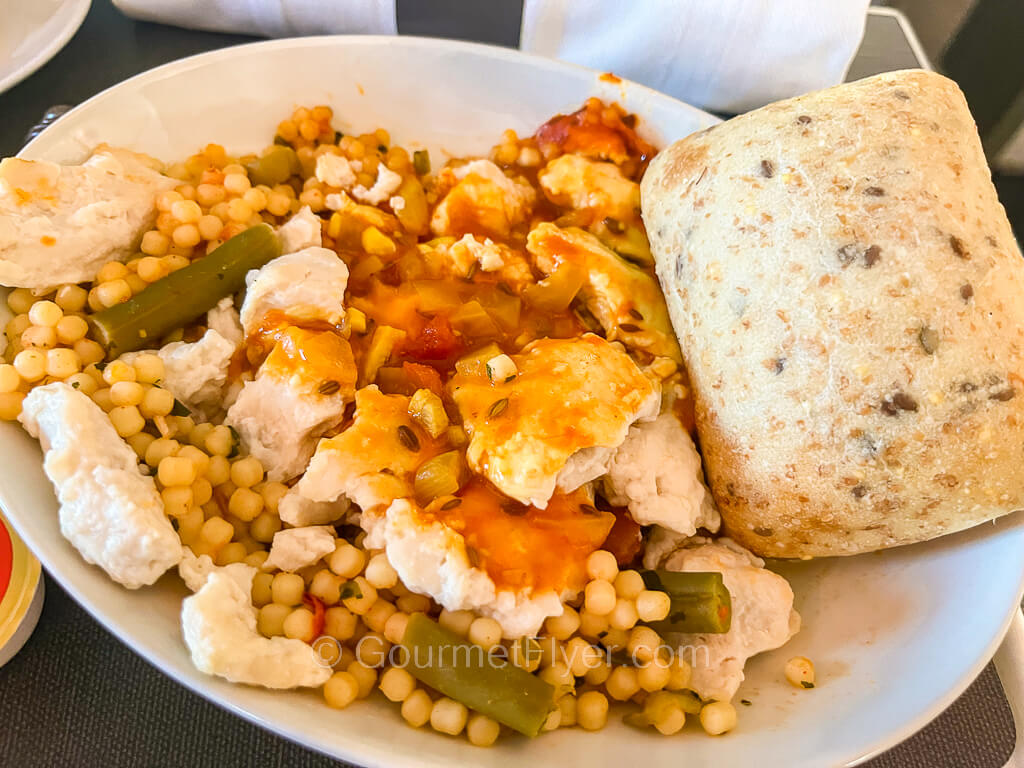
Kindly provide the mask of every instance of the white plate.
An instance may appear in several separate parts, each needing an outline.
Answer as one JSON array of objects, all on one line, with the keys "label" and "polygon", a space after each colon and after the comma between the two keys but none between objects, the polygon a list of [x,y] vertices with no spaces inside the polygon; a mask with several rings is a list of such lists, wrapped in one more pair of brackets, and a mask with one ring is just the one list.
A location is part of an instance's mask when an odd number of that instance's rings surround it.
[{"label": "white plate", "polygon": [[[739,698],[751,700],[736,731],[721,739],[707,738],[695,727],[671,739],[627,729],[616,720],[598,735],[569,728],[534,740],[509,738],[490,751],[402,725],[394,707],[381,700],[358,704],[343,712],[329,710],[314,692],[278,693],[234,685],[198,674],[190,664],[177,622],[183,588],[172,575],[153,588],[130,593],[112,583],[97,569],[86,565],[59,535],[54,497],[41,469],[39,447],[14,424],[0,424],[0,502],[23,537],[62,585],[117,636],[158,668],[205,697],[266,728],[312,748],[365,765],[399,766],[506,765],[514,761],[537,766],[625,766],[643,756],[645,767],[688,765],[826,766],[857,763],[904,739],[953,701],[990,659],[1021,596],[1024,567],[1024,517],[1017,515],[931,544],[854,558],[781,565],[793,583],[805,628],[785,649],[755,659]],[[331,103],[343,131],[386,127],[397,141],[464,153],[484,152],[509,126],[525,135],[553,113],[575,109],[590,94],[617,100],[640,115],[649,137],[663,142],[713,123],[711,116],[640,86],[605,82],[587,70],[501,49],[469,44],[402,38],[337,37],[267,42],[205,54],[161,67],[105,92],[63,117],[25,149],[24,156],[79,161],[86,147],[102,140],[177,159],[214,140],[236,151],[258,149],[270,140],[276,123],[297,104]],[[782,681],[782,664],[796,652],[816,660],[820,685],[813,691],[797,691]]]},{"label": "white plate", "polygon": [[5,0],[0,23],[0,94],[33,73],[60,51],[80,27],[90,7],[90,0]]}]

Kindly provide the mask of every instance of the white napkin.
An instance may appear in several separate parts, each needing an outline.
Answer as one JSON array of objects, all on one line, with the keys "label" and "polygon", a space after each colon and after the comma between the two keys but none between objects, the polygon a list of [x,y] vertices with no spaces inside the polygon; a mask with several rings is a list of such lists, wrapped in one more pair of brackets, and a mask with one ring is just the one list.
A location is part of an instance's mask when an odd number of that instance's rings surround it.
[{"label": "white napkin", "polygon": [[[868,0],[602,0],[524,0],[520,49],[608,71],[655,88],[694,105],[721,112],[741,112],[775,100],[840,83],[862,38]],[[129,17],[200,29],[280,37],[335,33],[396,34],[395,0],[113,0]]]}]

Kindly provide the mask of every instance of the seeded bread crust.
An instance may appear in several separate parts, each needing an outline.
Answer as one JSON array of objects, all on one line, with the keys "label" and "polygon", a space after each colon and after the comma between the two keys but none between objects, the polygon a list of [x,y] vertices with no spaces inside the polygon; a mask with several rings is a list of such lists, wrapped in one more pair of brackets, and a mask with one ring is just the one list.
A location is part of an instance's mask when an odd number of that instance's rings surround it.
[{"label": "seeded bread crust", "polygon": [[977,132],[962,93],[952,81],[933,73],[910,70],[882,75],[767,106],[681,140],[655,157],[642,182],[642,208],[661,282],[692,380],[699,436],[709,480],[728,535],[761,556],[798,557],[853,554],[921,541],[970,527],[1024,506],[1024,262],[992,183]]}]

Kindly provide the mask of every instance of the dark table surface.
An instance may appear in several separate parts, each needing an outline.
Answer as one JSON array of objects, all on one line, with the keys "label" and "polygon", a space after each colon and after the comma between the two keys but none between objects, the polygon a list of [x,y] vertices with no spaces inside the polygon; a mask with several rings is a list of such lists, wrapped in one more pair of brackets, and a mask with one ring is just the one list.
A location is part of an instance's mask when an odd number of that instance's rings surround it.
[{"label": "dark table surface", "polygon": [[[0,766],[219,766],[326,766],[339,764],[270,734],[215,707],[159,673],[102,628],[51,579],[46,579],[46,600],[39,625],[26,647],[0,671]],[[243,36],[206,33],[131,21],[115,10],[108,0],[95,0],[83,26],[66,47],[42,69],[0,97],[0,157],[18,151],[25,134],[51,104],[75,104],[129,76],[177,58],[253,39]],[[871,768],[1001,768],[1012,750],[1015,738],[1012,717],[993,668],[990,664],[958,701],[917,735],[867,764]],[[889,16],[869,16],[864,44],[851,72],[859,76],[918,64],[895,20]]]}]

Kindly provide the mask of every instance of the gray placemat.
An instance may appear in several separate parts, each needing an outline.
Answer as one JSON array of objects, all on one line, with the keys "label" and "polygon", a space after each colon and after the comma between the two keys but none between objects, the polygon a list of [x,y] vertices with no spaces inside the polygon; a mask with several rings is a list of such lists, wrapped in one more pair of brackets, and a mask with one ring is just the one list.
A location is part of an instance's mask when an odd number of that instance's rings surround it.
[{"label": "gray placemat", "polygon": [[[179,766],[229,768],[236,766],[321,766],[342,765],[268,733],[216,707],[167,678],[120,643],[86,613],[51,579],[46,579],[46,600],[39,626],[24,649],[0,673],[0,766],[62,766],[119,768],[123,766]],[[872,768],[1001,768],[1014,746],[1012,718],[991,664],[976,681],[942,716],[915,736],[866,765]],[[396,717],[395,729],[405,727]]]}]

